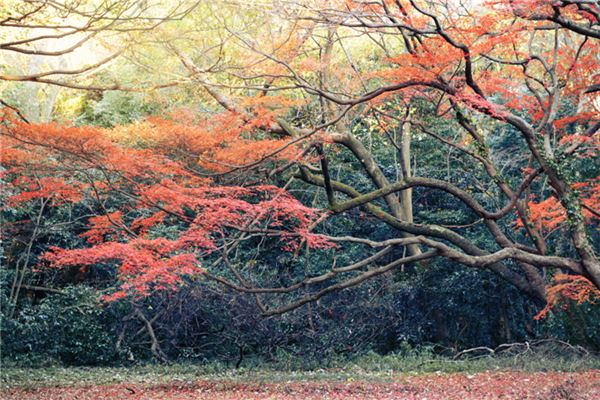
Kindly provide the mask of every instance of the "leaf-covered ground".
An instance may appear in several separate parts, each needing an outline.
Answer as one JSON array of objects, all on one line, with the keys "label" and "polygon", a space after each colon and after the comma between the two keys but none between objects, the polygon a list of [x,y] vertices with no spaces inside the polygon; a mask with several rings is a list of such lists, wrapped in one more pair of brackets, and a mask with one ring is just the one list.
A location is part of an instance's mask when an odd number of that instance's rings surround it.
[{"label": "leaf-covered ground", "polygon": [[199,400],[206,399],[300,399],[304,400],[321,399],[462,399],[545,399],[593,400],[600,399],[600,369],[582,372],[484,372],[472,374],[467,373],[407,375],[396,375],[385,381],[366,381],[361,378],[341,380],[294,380],[269,383],[239,380],[216,380],[176,381],[164,383],[123,383],[104,385],[81,385],[46,387],[42,386],[28,387],[5,387],[2,391],[2,398],[8,400],[38,399],[43,400],[66,399],[92,400],[115,399]]}]

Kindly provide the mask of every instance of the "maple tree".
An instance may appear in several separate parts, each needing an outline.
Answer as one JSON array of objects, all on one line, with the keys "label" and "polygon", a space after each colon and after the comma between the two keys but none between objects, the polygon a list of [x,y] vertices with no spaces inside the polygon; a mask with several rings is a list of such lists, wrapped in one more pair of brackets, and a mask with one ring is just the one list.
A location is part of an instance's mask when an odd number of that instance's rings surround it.
[{"label": "maple tree", "polygon": [[[202,274],[201,259],[224,245],[220,243],[236,230],[243,231],[254,226],[273,227],[273,234],[286,239],[281,247],[294,248],[294,241],[303,240],[316,247],[328,246],[327,242],[315,237],[308,229],[320,212],[304,206],[282,189],[270,185],[238,186],[218,186],[209,178],[199,176],[183,162],[171,159],[166,155],[170,149],[159,140],[158,149],[127,147],[113,137],[130,138],[114,132],[123,128],[108,130],[59,126],[55,124],[27,124],[14,118],[8,111],[2,118],[3,149],[2,154],[4,188],[8,194],[7,207],[13,207],[41,200],[56,207],[67,202],[84,204],[89,208],[88,229],[80,235],[90,246],[79,249],[50,248],[43,258],[54,266],[76,265],[82,268],[105,263],[118,262],[119,277],[123,282],[121,289],[108,298],[115,299],[131,294],[137,296],[149,294],[150,290],[172,288],[179,284],[183,275]],[[159,132],[161,140],[169,140],[169,130],[180,139],[184,135],[190,135],[185,148],[177,144],[172,150],[210,152],[226,142],[197,126],[175,125],[171,122],[155,120],[144,127],[136,127],[136,133],[149,138]],[[155,237],[151,229],[160,224],[180,225],[175,238]],[[223,133],[225,137],[239,136],[244,126],[235,127],[233,120],[228,119],[226,125],[231,131]],[[112,209],[107,204],[118,200],[118,209]]]},{"label": "maple tree", "polygon": [[[45,258],[56,265],[91,265],[118,259],[123,286],[117,297],[131,290],[142,294],[181,282],[181,276],[201,273],[232,288],[257,295],[257,303],[266,316],[287,311],[408,264],[442,257],[466,266],[491,270],[542,304],[548,299],[546,268],[580,276],[600,289],[600,263],[593,243],[598,216],[600,185],[596,171],[582,179],[574,166],[579,159],[597,161],[599,118],[597,61],[600,11],[596,4],[578,1],[502,0],[473,5],[457,2],[379,1],[302,2],[271,17],[285,22],[276,33],[263,24],[253,37],[214,12],[227,38],[198,49],[160,30],[164,52],[177,62],[181,78],[205,92],[223,111],[194,124],[179,114],[174,120],[150,119],[139,124],[107,130],[27,124],[6,115],[1,134],[8,142],[2,160],[18,178],[12,180],[15,202],[52,197],[52,202],[80,202],[93,197],[95,214],[85,235],[90,247],[69,250],[53,249]],[[277,236],[293,244],[285,248],[295,252],[305,243],[314,248],[364,244],[366,258],[283,287],[256,287],[227,259],[232,247],[254,235]],[[479,245],[460,227],[420,221],[414,214],[413,190],[437,190],[462,202],[493,244]],[[462,182],[415,174],[412,141],[424,137],[460,154],[458,162],[474,169],[480,182],[476,192]],[[370,218],[392,228],[398,234],[385,238],[314,235],[323,219],[361,208]],[[294,179],[324,189],[328,205],[327,215],[303,205],[284,190],[262,181],[291,172]],[[501,132],[513,132],[518,138],[522,172],[519,179],[510,179],[501,172],[511,160],[490,143]],[[332,171],[338,149],[349,151],[369,185],[361,187],[334,178]],[[314,285],[315,289],[281,306],[264,306],[260,295],[291,293]],[[394,165],[386,165],[366,142],[376,134],[395,155]],[[366,56],[357,58],[348,44],[357,37],[371,44],[375,67]],[[174,219],[182,224],[174,238],[152,237],[152,227],[174,224]],[[230,270],[234,279],[200,268],[202,259],[218,253],[213,265]],[[253,176],[243,184],[217,185],[214,177]],[[369,138],[354,132],[353,122],[357,117],[371,124]],[[563,249],[548,244],[548,236],[559,231],[570,244]],[[118,210],[104,207],[108,195],[123,197]],[[239,58],[227,59],[220,50],[231,42]],[[399,247],[406,254],[389,259]],[[292,117],[300,109],[302,117]]]}]

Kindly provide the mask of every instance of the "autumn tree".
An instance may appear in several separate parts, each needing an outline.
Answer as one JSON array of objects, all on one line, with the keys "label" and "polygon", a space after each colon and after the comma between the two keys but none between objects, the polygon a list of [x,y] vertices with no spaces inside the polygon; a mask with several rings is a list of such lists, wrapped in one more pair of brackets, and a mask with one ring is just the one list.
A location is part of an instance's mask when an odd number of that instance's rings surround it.
[{"label": "autumn tree", "polygon": [[[109,132],[24,124],[13,118],[4,123],[3,136],[11,141],[5,156],[17,177],[15,199],[45,198],[64,191],[66,201],[81,201],[84,192],[102,206],[108,194],[120,193],[132,203],[121,210],[97,206],[85,236],[91,245],[83,249],[52,250],[45,258],[55,265],[90,265],[118,259],[124,284],[116,296],[139,293],[179,283],[181,274],[199,274],[241,291],[254,294],[264,315],[283,313],[407,264],[442,258],[470,267],[490,270],[542,304],[546,302],[547,269],[580,276],[576,284],[600,287],[600,265],[594,246],[600,190],[597,167],[581,175],[581,160],[597,161],[598,135],[598,5],[589,2],[493,1],[475,5],[457,2],[383,1],[298,2],[283,9],[277,3],[262,5],[237,18],[229,18],[240,10],[210,8],[210,16],[189,14],[195,28],[184,37],[156,27],[147,34],[159,37],[162,51],[178,62],[175,74],[222,108],[218,116],[193,122],[180,115],[173,121],[158,119]],[[283,248],[297,253],[301,247],[343,249],[348,244],[365,246],[365,257],[347,265],[333,266],[324,274],[303,277],[290,286],[258,286],[229,259],[238,244],[257,235],[292,242]],[[432,191],[459,201],[470,210],[472,220],[457,226],[440,221],[420,221],[414,210],[423,206],[414,197],[414,190]],[[431,140],[454,155],[448,169],[466,167],[473,179],[462,181],[420,175],[419,155],[411,150],[415,140]],[[398,232],[385,238],[332,236],[319,226],[324,220],[355,211]],[[268,180],[283,176],[323,189],[328,205],[326,215],[304,206],[281,189],[268,185]],[[353,172],[369,184],[361,187],[339,180],[333,172],[339,151],[350,153],[359,169]],[[150,238],[153,226],[174,224],[172,217],[184,222],[174,238]],[[504,133],[516,136],[515,154],[502,153],[492,142]],[[479,244],[468,236],[468,226],[482,226],[492,243]],[[373,150],[372,140],[385,142],[395,161],[383,162]],[[49,149],[56,156],[32,165],[29,152],[37,153]],[[264,298],[291,294],[289,303],[265,304]],[[141,139],[145,150],[119,140],[124,137]],[[550,235],[559,235],[569,244],[555,247],[549,240]],[[518,179],[502,173],[508,166],[521,168]],[[356,131],[357,118],[369,127],[367,136]],[[31,179],[30,174],[43,166],[48,176]],[[212,268],[197,269],[210,252]],[[235,181],[235,186],[219,186],[214,179]],[[206,31],[219,32],[206,39]]]},{"label": "autumn tree", "polygon": [[[291,45],[295,50],[305,43],[300,33],[266,51],[254,41],[234,32],[240,43],[268,64],[252,75],[248,67],[245,79],[271,75],[262,91],[275,90],[274,81],[313,95],[319,104],[322,126],[311,120],[298,127],[280,118],[270,132],[305,140],[325,131],[311,146],[321,159],[318,165],[300,161],[296,178],[325,189],[332,214],[360,207],[377,219],[397,229],[402,237],[375,242],[366,238],[333,238],[386,249],[396,245],[409,246],[411,257],[425,258],[443,256],[468,266],[492,270],[534,298],[545,301],[545,268],[556,268],[580,275],[599,286],[598,262],[586,224],[597,218],[597,170],[583,182],[572,166],[578,158],[596,158],[598,122],[596,59],[597,8],[593,5],[554,4],[502,2],[489,3],[486,7],[412,2],[351,2],[338,9],[303,5],[286,15],[306,24],[302,30],[321,29],[322,38],[312,64],[308,64],[306,53],[283,51]],[[486,228],[496,248],[482,248],[453,228],[415,222],[412,213],[411,189],[426,188],[441,191],[462,201]],[[461,153],[462,162],[475,162],[484,176],[477,193],[445,180],[414,176],[411,170],[410,139],[417,132]],[[392,179],[364,142],[350,131],[347,115],[359,115],[372,114],[373,125],[398,153],[396,173]],[[375,190],[366,193],[332,178],[322,143],[330,151],[344,146],[356,157]],[[510,182],[500,172],[506,161],[489,146],[495,132],[513,130],[523,143],[521,159],[525,160],[521,180]],[[382,49],[382,68],[363,71],[342,37],[347,32],[370,38]],[[557,228],[568,235],[573,250],[561,255],[548,248],[547,236]],[[204,81],[203,85],[225,109],[245,115],[242,109]],[[200,72],[182,50],[173,49],[188,70]],[[498,199],[492,212],[482,205],[480,198],[491,194]],[[293,303],[293,307],[329,292],[329,288]],[[362,282],[360,275],[340,284],[338,288]],[[424,102],[430,115],[419,115],[417,107]],[[338,54],[334,69],[331,54],[334,47]],[[394,100],[401,105],[395,110],[389,109]],[[365,279],[376,273],[373,269],[363,275]],[[450,125],[451,131],[441,132],[439,128]],[[254,165],[237,165],[234,169],[249,168]],[[422,248],[430,249],[423,257]]]}]

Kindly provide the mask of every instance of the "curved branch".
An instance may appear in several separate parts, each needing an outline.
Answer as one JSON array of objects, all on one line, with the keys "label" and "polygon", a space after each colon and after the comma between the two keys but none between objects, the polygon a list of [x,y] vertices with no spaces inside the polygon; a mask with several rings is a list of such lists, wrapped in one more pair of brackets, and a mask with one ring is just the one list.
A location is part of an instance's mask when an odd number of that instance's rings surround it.
[{"label": "curved branch", "polygon": [[[362,206],[374,216],[389,225],[402,232],[429,237],[434,237],[448,241],[458,247],[466,253],[470,255],[482,256],[490,254],[459,234],[442,226],[436,225],[424,225],[405,222],[387,213],[379,207],[371,203],[367,203]],[[534,287],[523,277],[502,263],[492,263],[486,267],[517,287],[521,290],[537,300],[545,301],[545,292],[544,287]],[[310,173],[306,167],[301,167],[300,172],[296,177],[310,184],[323,187],[324,185],[323,178]],[[355,189],[337,181],[332,180],[331,183],[333,189],[354,198],[362,194]]]},{"label": "curved branch", "polygon": [[300,307],[305,304],[317,301],[322,297],[330,293],[356,286],[374,277],[388,272],[404,264],[431,259],[437,255],[437,251],[433,250],[416,255],[400,258],[384,266],[366,271],[355,277],[330,286],[315,293],[301,298],[285,306],[272,309],[267,309],[262,312],[263,316],[271,316],[285,313]]},{"label": "curved branch", "polygon": [[467,192],[445,181],[429,178],[413,177],[402,180],[366,194],[361,195],[345,202],[336,204],[331,207],[334,212],[339,213],[368,203],[392,193],[408,189],[414,187],[428,187],[442,190],[453,195],[461,200],[482,218],[492,220],[498,220],[504,216],[513,209],[519,197],[537,175],[530,174],[510,201],[509,203],[496,212],[490,212],[486,210]]}]

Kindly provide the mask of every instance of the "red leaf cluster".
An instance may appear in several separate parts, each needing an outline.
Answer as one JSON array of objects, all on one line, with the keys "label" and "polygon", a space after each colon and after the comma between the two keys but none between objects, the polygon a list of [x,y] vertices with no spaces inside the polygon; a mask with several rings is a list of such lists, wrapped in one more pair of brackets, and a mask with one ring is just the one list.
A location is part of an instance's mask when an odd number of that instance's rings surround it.
[{"label": "red leaf cluster", "polygon": [[568,308],[570,302],[574,302],[579,305],[586,303],[595,304],[600,298],[600,290],[595,287],[587,278],[579,275],[573,275],[559,274],[554,279],[554,284],[547,289],[547,297],[548,301],[546,305],[535,318],[539,320],[546,317],[551,310],[559,307],[564,309]]},{"label": "red leaf cluster", "polygon": [[[26,124],[5,113],[2,117],[0,128],[3,145],[0,152],[2,164],[7,168],[3,176],[9,195],[9,207],[16,207],[41,199],[52,199],[51,206],[71,205],[83,207],[94,214],[87,220],[87,229],[82,235],[90,247],[72,249],[50,248],[43,259],[53,267],[77,266],[86,268],[101,265],[116,266],[122,284],[119,290],[107,299],[117,299],[130,294],[135,296],[148,295],[151,291],[178,287],[184,277],[203,273],[202,260],[213,252],[230,232],[244,230],[254,223],[281,238],[283,247],[290,248],[306,240],[315,247],[327,247],[326,241],[310,235],[310,227],[321,213],[305,206],[284,190],[271,185],[249,186],[217,184],[199,169],[198,162],[206,168],[203,156],[210,153],[215,159],[228,160],[233,157],[238,163],[247,161],[241,153],[246,153],[253,160],[279,145],[279,141],[257,140],[242,137],[244,132],[257,128],[256,122],[249,123],[228,112],[217,118],[221,131],[208,132],[207,127],[179,125],[172,121],[156,120],[108,130],[89,127],[75,127],[52,124]],[[168,235],[160,232],[170,230]]]}]

